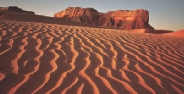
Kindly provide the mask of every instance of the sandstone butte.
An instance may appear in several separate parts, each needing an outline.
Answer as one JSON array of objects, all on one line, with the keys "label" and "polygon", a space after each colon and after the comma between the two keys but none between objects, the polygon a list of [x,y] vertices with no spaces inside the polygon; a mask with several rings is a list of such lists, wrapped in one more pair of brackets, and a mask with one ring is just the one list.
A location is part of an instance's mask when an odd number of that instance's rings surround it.
[{"label": "sandstone butte", "polygon": [[[0,7],[0,11],[1,11],[0,15],[2,15],[4,14],[2,13],[7,14],[7,11],[15,12],[16,13],[17,12],[22,13],[35,14],[35,13],[31,11],[27,11],[20,8],[16,6],[11,6],[7,7]],[[2,12],[3,11],[5,12]]]},{"label": "sandstone butte", "polygon": [[121,29],[154,29],[153,27],[149,25],[149,13],[148,11],[143,9],[129,10],[124,10],[110,11],[106,13],[102,13],[97,11],[97,10],[93,8],[89,8],[73,7],[68,7],[63,11],[55,13],[54,17],[59,18],[65,19],[66,20],[70,20],[78,22],[83,22],[89,24],[95,25],[98,26],[114,28]]}]

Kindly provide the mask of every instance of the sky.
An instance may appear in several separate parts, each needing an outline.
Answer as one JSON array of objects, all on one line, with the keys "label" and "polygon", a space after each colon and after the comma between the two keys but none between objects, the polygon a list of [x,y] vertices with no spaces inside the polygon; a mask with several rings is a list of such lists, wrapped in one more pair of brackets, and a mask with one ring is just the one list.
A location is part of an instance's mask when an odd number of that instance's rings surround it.
[{"label": "sky", "polygon": [[68,7],[82,7],[87,8],[85,7],[90,7],[94,8],[100,12],[106,12],[114,10],[128,10],[141,9],[145,9],[149,11],[149,21],[150,25],[154,27],[156,29],[161,29],[177,31],[178,30],[184,29],[184,0],[0,0],[0,7],[15,6],[17,6],[23,9],[24,10],[33,11],[37,14],[42,15],[49,16],[53,17],[56,12],[59,12],[67,8]]}]

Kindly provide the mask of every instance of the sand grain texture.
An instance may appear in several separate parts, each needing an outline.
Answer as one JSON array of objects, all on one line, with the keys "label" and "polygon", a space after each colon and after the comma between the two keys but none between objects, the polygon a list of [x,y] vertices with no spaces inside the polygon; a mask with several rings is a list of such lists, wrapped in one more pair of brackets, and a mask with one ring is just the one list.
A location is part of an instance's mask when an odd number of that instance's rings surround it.
[{"label": "sand grain texture", "polygon": [[174,37],[170,36],[146,33],[142,30],[138,33],[131,32],[120,30],[107,29],[75,26],[50,24],[34,22],[28,22],[8,20],[1,20],[0,23],[0,93],[3,94],[77,94],[184,94],[184,38],[180,37]]}]

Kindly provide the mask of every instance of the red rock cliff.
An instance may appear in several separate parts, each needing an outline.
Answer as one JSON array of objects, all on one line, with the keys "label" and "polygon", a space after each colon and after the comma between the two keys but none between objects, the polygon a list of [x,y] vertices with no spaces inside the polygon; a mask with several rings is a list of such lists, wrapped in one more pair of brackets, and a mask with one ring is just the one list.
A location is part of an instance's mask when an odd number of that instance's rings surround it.
[{"label": "red rock cliff", "polygon": [[102,13],[92,8],[88,8],[74,7],[68,7],[63,11],[56,13],[55,13],[54,17],[69,20],[80,22],[83,22],[89,24],[100,26],[116,28],[121,29],[154,29],[153,27],[149,25],[149,12],[146,10],[141,9],[133,10],[124,10],[110,11],[106,13]]}]

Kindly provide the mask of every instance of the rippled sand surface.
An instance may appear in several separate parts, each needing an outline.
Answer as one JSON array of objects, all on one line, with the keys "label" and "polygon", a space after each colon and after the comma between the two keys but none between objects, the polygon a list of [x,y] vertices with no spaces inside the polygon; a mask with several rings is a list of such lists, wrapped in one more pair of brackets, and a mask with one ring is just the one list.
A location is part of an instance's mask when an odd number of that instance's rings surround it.
[{"label": "rippled sand surface", "polygon": [[120,30],[74,26],[50,24],[34,22],[29,22],[5,20],[1,20],[0,23],[0,93],[3,94],[77,94],[168,94],[184,94],[184,37],[179,37],[145,33],[137,33]]}]

